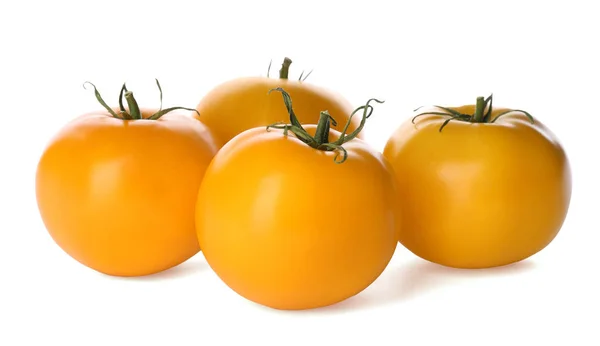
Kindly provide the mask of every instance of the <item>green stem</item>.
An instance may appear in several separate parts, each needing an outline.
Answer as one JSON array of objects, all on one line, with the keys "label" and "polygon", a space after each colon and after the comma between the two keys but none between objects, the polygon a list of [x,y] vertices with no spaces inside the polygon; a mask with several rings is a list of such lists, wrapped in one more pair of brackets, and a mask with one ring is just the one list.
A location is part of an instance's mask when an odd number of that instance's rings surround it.
[{"label": "green stem", "polygon": [[320,116],[315,133],[315,139],[317,147],[323,144],[329,143],[330,121],[332,118],[327,111],[321,111]]},{"label": "green stem", "polygon": [[138,105],[133,95],[133,92],[129,91],[125,91],[125,98],[127,102],[129,110],[129,113],[133,119],[142,119],[141,113]]},{"label": "green stem", "polygon": [[[498,118],[507,114],[514,112],[519,112],[524,114],[530,121],[533,125],[535,122],[533,116],[524,110],[516,109],[508,110],[499,114],[493,119],[491,118],[492,114],[493,94],[491,94],[486,98],[477,96],[474,114],[463,114],[454,109],[440,106],[433,106],[439,109],[443,110],[443,112],[439,111],[427,111],[416,114],[412,119],[413,124],[417,118],[424,115],[431,115],[448,116],[439,128],[439,132],[441,132],[447,124],[454,120],[459,121],[475,123],[495,123]],[[422,108],[422,106],[414,110],[415,112]]]},{"label": "green stem", "polygon": [[285,57],[281,68],[279,72],[279,78],[282,79],[288,79],[290,64],[291,66],[292,61],[290,58],[286,57]]},{"label": "green stem", "polygon": [[[123,120],[158,120],[164,115],[176,109],[181,109],[195,112],[199,114],[197,110],[192,108],[178,107],[171,107],[163,110],[162,95],[162,89],[158,80],[154,79],[159,90],[160,104],[160,109],[146,119],[143,118],[138,104],[134,97],[132,92],[127,89],[124,83],[122,87],[119,96],[119,106],[120,112],[118,114],[110,107],[105,102],[95,86],[95,85],[90,82],[85,82],[84,85],[89,84],[93,86],[95,95],[98,102],[109,112],[112,117]],[[125,98],[129,109],[128,112],[125,108],[122,101],[123,97]]]},{"label": "green stem", "polygon": [[[335,121],[327,111],[322,111],[317,126],[314,136],[310,136],[298,120],[293,110],[291,98],[287,92],[280,87],[269,90],[269,94],[273,91],[278,91],[282,93],[283,99],[290,117],[290,124],[275,123],[267,126],[267,131],[271,128],[283,129],[285,135],[290,131],[295,134],[298,139],[313,148],[318,150],[329,151],[337,151],[333,161],[336,163],[343,163],[347,158],[347,152],[343,145],[356,137],[362,130],[367,119],[372,114],[373,106],[369,103],[373,101],[380,103],[385,102],[374,99],[369,99],[365,105],[359,107],[351,114],[339,139],[331,143],[329,142],[330,124],[336,125]],[[360,124],[357,129],[350,134],[346,134],[349,126],[354,115],[361,110],[363,111],[362,119]],[[340,152],[342,153],[342,158],[338,160]]]},{"label": "green stem", "polygon": [[481,97],[477,97],[476,102],[475,112],[472,117],[471,121],[473,122],[480,123],[483,121],[485,107],[487,103],[484,98],[484,97],[479,96]]}]

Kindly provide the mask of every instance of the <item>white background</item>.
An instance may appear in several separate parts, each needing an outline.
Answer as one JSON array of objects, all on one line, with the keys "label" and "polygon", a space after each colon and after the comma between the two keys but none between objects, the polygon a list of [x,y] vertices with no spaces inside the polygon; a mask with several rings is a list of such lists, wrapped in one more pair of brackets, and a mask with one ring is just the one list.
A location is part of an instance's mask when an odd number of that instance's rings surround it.
[{"label": "white background", "polygon": [[[225,343],[271,345],[345,345],[349,342],[404,345],[544,345],[550,342],[565,345],[600,345],[598,322],[599,207],[600,91],[600,23],[595,1],[472,1],[346,1],[170,1],[158,2],[102,1],[53,1],[3,1],[0,7],[1,188],[0,193],[0,345],[216,345]],[[85,268],[63,253],[46,233],[35,205],[34,178],[36,163],[47,140],[71,118],[98,107],[91,90],[83,90],[82,82],[93,81],[113,105],[125,80],[142,104],[157,105],[158,100],[153,78],[159,78],[163,87],[165,105],[195,106],[205,92],[218,83],[238,76],[264,75],[271,58],[275,75],[284,56],[292,58],[292,77],[314,68],[308,81],[339,91],[357,106],[373,96],[388,101],[377,107],[365,131],[371,143],[380,150],[393,128],[410,118],[412,109],[424,104],[459,105],[494,92],[495,104],[528,110],[556,132],[568,153],[573,171],[572,205],[563,228],[551,246],[524,262],[504,268],[476,271],[451,270],[421,261],[400,246],[383,276],[360,295],[327,309],[299,312],[282,312],[261,307],[236,296],[210,271],[201,253],[185,264],[151,278],[127,279],[107,277]]]}]

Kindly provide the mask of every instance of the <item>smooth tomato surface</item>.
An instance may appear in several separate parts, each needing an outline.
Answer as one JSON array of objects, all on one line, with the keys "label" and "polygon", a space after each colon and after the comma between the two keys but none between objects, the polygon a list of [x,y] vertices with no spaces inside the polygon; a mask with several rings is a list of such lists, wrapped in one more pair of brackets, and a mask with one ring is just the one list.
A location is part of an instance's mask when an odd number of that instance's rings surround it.
[{"label": "smooth tomato surface", "polygon": [[[293,100],[293,106],[300,122],[304,124],[317,124],[321,111],[327,111],[339,124],[331,127],[341,131],[348,120],[350,115],[354,109],[350,103],[340,95],[331,91],[309,83],[277,78],[255,77],[246,77],[227,81],[215,87],[203,97],[196,108],[199,113],[197,117],[212,130],[222,143],[225,143],[241,132],[256,127],[265,126],[278,122],[289,122],[289,116],[279,94],[275,93],[269,94],[269,90],[279,87],[285,88]],[[354,131],[360,122],[359,117],[354,117],[348,132]]]},{"label": "smooth tomato surface", "polygon": [[[571,175],[567,157],[556,137],[537,119],[533,125],[523,113],[511,112],[501,117],[494,123],[473,123],[452,120],[440,133],[440,126],[448,117],[436,115],[425,115],[415,119],[415,125],[408,120],[391,136],[383,153],[393,166],[400,187],[403,221],[399,241],[416,255],[433,262],[452,267],[469,268],[481,268],[505,265],[525,259],[546,247],[557,235],[567,214],[571,193]],[[463,113],[473,113],[474,105],[454,108]],[[508,109],[497,108],[492,113],[492,119]]]},{"label": "smooth tomato surface", "polygon": [[107,112],[83,115],[69,123],[51,141],[40,158],[36,179],[36,194],[40,213],[50,235],[63,250],[79,262],[102,273],[120,276],[134,276],[156,273],[181,263],[196,254],[199,250],[194,223],[194,208],[198,189],[205,170],[218,147],[211,135],[201,123],[189,116],[170,113],[157,120],[123,120],[111,117]]},{"label": "smooth tomato surface", "polygon": [[[334,153],[311,148],[292,135],[284,136],[281,130],[266,130],[262,127],[245,131],[224,146],[207,169],[198,197],[196,216],[199,241],[208,263],[221,279],[238,294],[254,302],[277,309],[308,309],[334,304],[359,293],[373,282],[387,266],[397,245],[396,185],[388,165],[382,156],[357,138],[343,145],[348,152],[348,159],[339,165],[333,162]],[[332,140],[340,135],[335,131],[331,131]],[[306,126],[307,131],[314,131],[314,127]]]}]

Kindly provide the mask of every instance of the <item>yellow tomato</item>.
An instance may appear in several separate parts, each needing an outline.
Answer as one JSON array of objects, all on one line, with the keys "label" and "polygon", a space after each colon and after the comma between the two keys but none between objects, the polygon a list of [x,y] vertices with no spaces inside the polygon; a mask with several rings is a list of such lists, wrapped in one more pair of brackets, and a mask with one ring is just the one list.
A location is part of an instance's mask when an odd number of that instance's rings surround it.
[{"label": "yellow tomato", "polygon": [[131,93],[126,93],[130,106],[129,113],[107,108],[107,112],[97,112],[83,115],[66,125],[51,141],[43,152],[37,168],[36,185],[37,200],[42,219],[53,240],[69,255],[84,265],[103,273],[118,276],[135,276],[155,273],[176,266],[196,254],[199,250],[195,229],[194,211],[197,193],[204,171],[219,147],[205,126],[190,116],[172,113],[162,115],[155,110],[139,110]]},{"label": "yellow tomato", "polygon": [[[294,107],[299,120],[304,124],[316,124],[321,111],[327,110],[332,117],[341,124],[345,124],[353,110],[351,104],[339,94],[321,87],[306,82],[302,80],[288,80],[288,72],[291,60],[286,58],[281,69],[279,78],[257,77],[251,77],[237,78],[223,83],[210,90],[201,100],[196,108],[199,113],[198,119],[212,129],[221,142],[225,143],[241,132],[251,128],[269,125],[278,122],[287,122],[289,117],[284,106],[276,95],[268,95],[269,90],[279,87],[283,87],[295,101]],[[358,126],[360,120],[355,117],[348,130],[353,132]]]},{"label": "yellow tomato", "polygon": [[200,246],[209,265],[228,286],[243,297],[260,304],[277,309],[309,309],[337,303],[359,293],[371,284],[387,266],[397,245],[396,193],[394,178],[383,156],[360,139],[349,136],[338,143],[341,133],[326,128],[326,116],[324,112],[318,126],[281,126],[288,137],[279,129],[261,127],[248,130],[237,136],[220,150],[207,170],[199,192],[196,213],[196,223]]},{"label": "yellow tomato", "polygon": [[481,268],[505,265],[525,259],[545,248],[557,235],[567,214],[571,193],[571,176],[567,156],[554,134],[539,121],[526,112],[504,108],[492,108],[491,97],[485,100],[480,97],[477,104],[451,108],[435,107],[425,110],[411,121],[405,123],[393,133],[384,150],[384,155],[392,164],[400,187],[403,221],[399,241],[413,253],[427,260],[450,267],[469,268]]}]

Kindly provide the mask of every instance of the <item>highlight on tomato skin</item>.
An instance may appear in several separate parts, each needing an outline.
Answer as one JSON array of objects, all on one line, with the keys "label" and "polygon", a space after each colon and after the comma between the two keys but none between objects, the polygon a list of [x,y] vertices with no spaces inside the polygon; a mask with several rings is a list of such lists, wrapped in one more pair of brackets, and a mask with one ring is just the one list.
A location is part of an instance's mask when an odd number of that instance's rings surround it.
[{"label": "highlight on tomato skin", "polygon": [[327,111],[320,111],[318,124],[301,125],[296,116],[290,95],[282,87],[273,90],[281,93],[290,118],[289,122],[248,129],[232,139],[219,151],[207,169],[199,191],[196,207],[196,224],[199,241],[208,264],[221,280],[239,295],[255,303],[275,309],[290,310],[311,309],[335,304],[358,294],[373,283],[385,269],[392,257],[398,244],[398,228],[396,183],[390,166],[382,155],[357,136],[373,109],[372,102],[383,102],[373,99],[351,113],[348,118],[362,113],[357,129],[350,132],[344,123],[342,132],[331,129],[330,125],[337,121]]},{"label": "highlight on tomato skin", "polygon": [[435,106],[417,109],[418,113],[410,120],[405,122],[390,136],[383,153],[393,167],[401,193],[402,224],[399,240],[402,245],[419,257],[441,265],[459,268],[488,268],[519,262],[541,251],[553,241],[562,227],[569,209],[572,187],[570,164],[565,151],[557,137],[540,121],[524,110],[493,106],[493,96],[478,98],[475,104],[456,107]]},{"label": "highlight on tomato skin", "polygon": [[[269,71],[266,76],[241,77],[226,81],[216,86],[201,98],[196,108],[198,112],[197,118],[213,130],[217,138],[224,144],[243,131],[256,127],[266,126],[273,123],[284,122],[289,118],[284,106],[276,95],[270,95],[269,90],[281,87],[294,99],[296,112],[299,121],[304,124],[317,124],[320,112],[326,109],[341,125],[345,124],[353,110],[351,103],[339,93],[321,86],[309,83],[305,80],[312,72],[306,73],[302,72],[297,80],[292,79],[289,72],[292,60],[286,57],[281,65],[278,78],[269,77]],[[350,132],[358,128],[359,118],[354,118],[349,127]],[[339,131],[343,129],[334,127]],[[363,138],[360,133],[358,137]]]},{"label": "highlight on tomato skin", "polygon": [[153,274],[173,267],[185,261],[200,251],[195,231],[194,214],[196,195],[206,168],[216,153],[220,145],[207,127],[183,111],[195,111],[194,109],[179,107],[162,108],[162,89],[156,80],[161,96],[161,104],[159,109],[141,108],[124,83],[119,98],[119,106],[110,108],[92,83],[96,97],[105,110],[83,114],[67,124],[53,137],[41,154],[36,173],[36,197],[40,215],[49,234],[59,247],[79,263],[104,274],[118,276],[137,276]]}]

